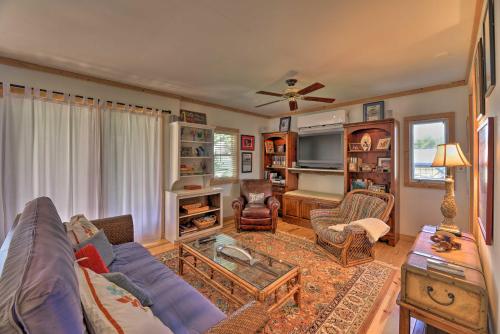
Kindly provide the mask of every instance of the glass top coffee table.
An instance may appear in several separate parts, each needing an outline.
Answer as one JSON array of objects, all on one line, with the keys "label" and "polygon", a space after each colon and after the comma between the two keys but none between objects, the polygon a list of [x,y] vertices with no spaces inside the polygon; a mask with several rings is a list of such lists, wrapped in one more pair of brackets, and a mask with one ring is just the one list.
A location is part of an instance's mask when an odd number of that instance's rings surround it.
[{"label": "glass top coffee table", "polygon": [[[243,305],[245,301],[235,294],[235,286],[247,292],[259,301],[268,304],[270,312],[281,306],[286,301],[293,296],[298,306],[300,306],[301,282],[300,267],[275,258],[269,255],[255,250],[242,244],[233,238],[225,234],[217,234],[207,241],[200,239],[194,241],[181,243],[179,247],[179,274],[183,275],[186,266],[193,270],[195,274],[216,289],[226,297],[237,304]],[[230,288],[220,283],[220,278],[224,278],[230,281]]]}]

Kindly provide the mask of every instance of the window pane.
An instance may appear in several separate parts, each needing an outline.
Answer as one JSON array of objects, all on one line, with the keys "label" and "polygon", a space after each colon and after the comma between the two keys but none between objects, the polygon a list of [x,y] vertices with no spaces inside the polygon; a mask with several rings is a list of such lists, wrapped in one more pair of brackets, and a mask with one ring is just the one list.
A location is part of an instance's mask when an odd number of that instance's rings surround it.
[{"label": "window pane", "polygon": [[214,132],[214,174],[215,178],[237,178],[237,141],[238,135],[234,133]]},{"label": "window pane", "polygon": [[436,120],[438,121],[433,121],[414,123],[411,125],[412,141],[412,176],[414,180],[422,180],[441,181],[445,179],[446,173],[446,168],[442,167],[431,167],[436,151],[437,144],[443,144],[446,142],[447,132],[447,121],[443,120]]}]

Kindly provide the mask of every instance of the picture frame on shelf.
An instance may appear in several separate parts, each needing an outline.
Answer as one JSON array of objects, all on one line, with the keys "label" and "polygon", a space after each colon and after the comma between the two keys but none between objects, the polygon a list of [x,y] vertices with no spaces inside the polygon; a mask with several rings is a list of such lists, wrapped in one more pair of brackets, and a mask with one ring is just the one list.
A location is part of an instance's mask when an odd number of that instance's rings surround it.
[{"label": "picture frame on shelf", "polygon": [[207,117],[205,113],[196,112],[182,109],[180,111],[180,115],[179,117],[180,121],[185,122],[191,123],[202,124],[206,125],[207,123]]},{"label": "picture frame on shelf", "polygon": [[385,172],[390,172],[391,170],[391,158],[389,157],[378,157],[377,160],[377,166],[382,168],[382,171]]},{"label": "picture frame on shelf", "polygon": [[363,121],[366,122],[371,121],[380,120],[384,119],[384,114],[385,102],[383,101],[376,101],[378,102],[374,102],[363,104]]},{"label": "picture frame on shelf", "polygon": [[384,184],[372,184],[368,186],[368,190],[378,192],[385,193],[386,191],[386,185]]},{"label": "picture frame on shelf", "polygon": [[251,135],[241,135],[241,144],[240,144],[242,152],[243,151],[254,151],[255,147],[255,136]]},{"label": "picture frame on shelf", "polygon": [[290,131],[291,123],[291,116],[286,116],[288,117],[284,117],[280,118],[279,125],[279,132],[288,132]]},{"label": "picture frame on shelf", "polygon": [[493,201],[494,191],[494,152],[495,148],[494,133],[494,117],[488,117],[480,124],[477,130],[478,156],[477,162],[478,176],[478,195],[476,199],[478,211],[478,222],[486,244],[493,245],[493,231],[494,225],[493,215],[494,205]]},{"label": "picture frame on shelf", "polygon": [[474,80],[475,78],[474,91],[475,100],[476,118],[477,120],[481,119],[485,114],[484,74],[482,42],[482,38],[480,38],[479,42],[478,42],[474,59],[475,73]]},{"label": "picture frame on shelf", "polygon": [[370,151],[371,147],[371,143],[372,143],[371,137],[369,133],[366,133],[362,135],[361,142],[362,150],[365,151]]},{"label": "picture frame on shelf", "polygon": [[376,150],[389,150],[391,141],[391,137],[386,137],[388,138],[380,138],[377,143],[376,148]]},{"label": "picture frame on shelf", "polygon": [[252,153],[250,152],[242,152],[241,155],[241,172],[244,173],[251,173],[252,171]]},{"label": "picture frame on shelf", "polygon": [[485,98],[489,96],[493,90],[496,84],[496,80],[495,45],[495,39],[493,6],[493,0],[486,0],[486,8],[482,24],[482,34],[484,62],[484,92]]},{"label": "picture frame on shelf", "polygon": [[364,152],[363,147],[361,143],[349,143],[349,150],[352,152]]},{"label": "picture frame on shelf", "polygon": [[351,192],[352,190],[361,189],[367,189],[368,187],[367,180],[363,179],[354,179],[352,180],[351,181]]},{"label": "picture frame on shelf", "polygon": [[274,152],[274,142],[271,140],[267,140],[264,142],[265,148],[265,150],[266,154],[273,154]]}]

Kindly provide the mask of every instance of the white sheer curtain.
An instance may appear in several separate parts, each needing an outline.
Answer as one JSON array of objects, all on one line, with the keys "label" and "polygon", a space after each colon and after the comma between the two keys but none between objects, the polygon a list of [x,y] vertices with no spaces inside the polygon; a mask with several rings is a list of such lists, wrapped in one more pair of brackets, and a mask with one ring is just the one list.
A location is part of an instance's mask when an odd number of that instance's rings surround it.
[{"label": "white sheer curtain", "polygon": [[102,216],[111,216],[130,213],[133,217],[135,238],[142,242],[148,242],[160,239],[161,233],[161,153],[160,149],[161,135],[161,116],[157,114],[140,114],[105,107],[101,109],[102,139]]},{"label": "white sheer curtain", "polygon": [[[72,104],[68,95],[65,102],[53,102],[49,91],[47,100],[31,95],[31,89],[27,88],[25,96],[10,94],[9,89],[3,89],[4,94],[0,102],[0,156],[3,162],[0,166],[0,241],[4,238],[10,227],[16,214],[22,211],[27,201],[39,196],[47,196],[53,200],[62,219],[67,221],[72,214],[83,213],[91,219],[98,217],[100,154],[99,139],[100,133],[97,108]],[[2,87],[10,87],[7,83]]]}]

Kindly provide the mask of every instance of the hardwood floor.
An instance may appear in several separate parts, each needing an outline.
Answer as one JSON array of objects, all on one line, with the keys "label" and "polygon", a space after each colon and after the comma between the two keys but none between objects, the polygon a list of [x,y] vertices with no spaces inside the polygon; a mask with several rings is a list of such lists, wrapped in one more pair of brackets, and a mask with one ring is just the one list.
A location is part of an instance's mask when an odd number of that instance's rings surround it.
[{"label": "hardwood floor", "polygon": [[[395,247],[390,246],[384,243],[378,242],[375,247],[375,259],[390,264],[396,268],[397,272],[389,289],[380,303],[373,319],[372,324],[369,328],[367,333],[374,334],[382,333],[386,334],[398,332],[399,316],[399,308],[396,303],[396,299],[400,289],[401,280],[399,268],[404,262],[414,240],[415,239],[404,235]],[[314,232],[310,229],[286,223],[280,220],[277,227],[279,231],[285,232],[314,241]],[[176,247],[177,246],[167,241],[161,241],[151,244],[144,245],[154,255],[160,254]],[[231,220],[230,222],[225,222],[222,231],[224,233],[234,232],[235,228],[234,224]]]}]

